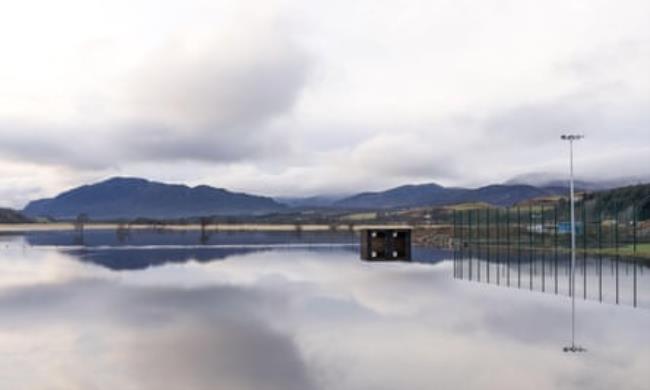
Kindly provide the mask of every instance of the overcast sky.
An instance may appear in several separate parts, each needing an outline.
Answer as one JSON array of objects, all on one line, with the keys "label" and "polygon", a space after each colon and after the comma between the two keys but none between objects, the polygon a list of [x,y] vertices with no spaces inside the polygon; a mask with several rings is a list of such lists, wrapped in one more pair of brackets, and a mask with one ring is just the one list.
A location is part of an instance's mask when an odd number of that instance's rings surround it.
[{"label": "overcast sky", "polygon": [[558,138],[566,130],[587,134],[576,150],[577,173],[587,179],[650,175],[650,4],[647,0],[443,1],[347,1],[93,0],[20,0],[0,5],[0,205],[22,207],[29,199],[53,195],[66,188],[118,175],[214,186],[269,195],[306,195],[376,190],[407,183],[437,182],[446,185],[478,186],[533,172],[565,173],[568,148]]}]

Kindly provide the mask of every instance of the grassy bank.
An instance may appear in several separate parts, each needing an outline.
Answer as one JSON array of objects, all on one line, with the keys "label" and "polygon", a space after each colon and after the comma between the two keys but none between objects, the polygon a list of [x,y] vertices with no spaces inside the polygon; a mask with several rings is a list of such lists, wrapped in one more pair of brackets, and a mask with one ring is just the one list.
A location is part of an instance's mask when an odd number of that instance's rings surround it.
[{"label": "grassy bank", "polygon": [[645,243],[641,244],[637,244],[635,252],[633,244],[631,244],[615,248],[592,249],[588,249],[588,253],[600,254],[613,256],[617,255],[624,256],[635,256],[642,257],[650,259],[650,243]]},{"label": "grassy bank", "polygon": [[[576,248],[576,255],[581,256],[584,254],[593,255],[632,257],[650,263],[650,244],[638,244],[635,252],[632,245],[624,246],[618,248],[589,248],[585,250],[581,248]],[[536,251],[543,251],[546,253],[555,253],[556,250],[559,253],[566,254],[570,253],[570,248],[566,247],[560,247],[556,248],[552,247],[532,247],[524,245],[520,246],[515,244],[510,246],[502,245],[479,245],[478,248],[485,249],[487,248],[500,251],[504,251],[508,249],[516,251],[516,250],[527,251],[533,250]],[[476,248],[476,246],[472,244],[472,248]]]}]

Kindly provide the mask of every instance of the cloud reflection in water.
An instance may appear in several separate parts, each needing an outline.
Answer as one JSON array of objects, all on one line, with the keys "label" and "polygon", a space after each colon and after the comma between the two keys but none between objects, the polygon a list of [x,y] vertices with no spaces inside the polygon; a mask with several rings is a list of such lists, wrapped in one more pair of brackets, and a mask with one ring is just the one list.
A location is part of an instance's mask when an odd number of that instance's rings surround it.
[{"label": "cloud reflection in water", "polygon": [[[0,278],[0,387],[16,389],[52,388],[75,389],[422,389],[440,388],[489,389],[648,389],[647,368],[650,364],[650,312],[584,301],[578,304],[578,338],[590,351],[577,357],[560,352],[569,335],[568,299],[454,280],[451,263],[369,263],[357,261],[357,254],[348,250],[282,249],[234,254],[216,262],[197,261],[177,262],[139,270],[114,271],[91,263],[80,263],[72,254],[56,249],[28,249],[24,252],[7,250],[0,253],[0,274],[21,263],[23,283],[11,284]],[[36,273],[45,264],[53,270],[47,278],[27,279],[29,267]],[[47,258],[35,261],[38,254]]]}]

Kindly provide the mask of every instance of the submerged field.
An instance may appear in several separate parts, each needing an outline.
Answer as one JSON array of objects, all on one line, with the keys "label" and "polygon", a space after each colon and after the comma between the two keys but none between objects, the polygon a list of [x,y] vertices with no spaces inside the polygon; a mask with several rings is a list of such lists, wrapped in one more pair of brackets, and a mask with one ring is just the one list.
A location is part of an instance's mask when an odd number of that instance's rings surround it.
[{"label": "submerged field", "polygon": [[[577,339],[589,352],[570,356],[561,351],[569,340],[570,321],[565,258],[557,263],[558,293],[554,293],[550,259],[523,258],[461,257],[451,252],[414,247],[414,262],[372,263],[359,260],[356,236],[343,232],[220,232],[203,242],[199,231],[134,231],[128,236],[118,236],[114,230],[88,230],[81,244],[73,231],[47,231],[0,236],[0,334],[4,352],[0,356],[0,388],[23,389],[55,388],[132,389],[313,389],[421,389],[442,388],[485,389],[647,389],[650,334],[650,269],[646,266],[609,262],[601,264],[603,303],[594,294],[594,281],[598,281],[597,262],[589,261],[578,279],[589,291],[578,303]],[[630,290],[636,287],[636,307],[632,304]],[[611,303],[618,291],[620,304]]]}]

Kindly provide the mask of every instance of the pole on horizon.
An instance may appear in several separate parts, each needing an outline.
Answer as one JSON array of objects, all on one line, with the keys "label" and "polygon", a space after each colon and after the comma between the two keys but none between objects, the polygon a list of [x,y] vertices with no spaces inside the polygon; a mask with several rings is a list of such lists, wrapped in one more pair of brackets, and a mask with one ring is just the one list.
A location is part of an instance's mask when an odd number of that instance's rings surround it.
[{"label": "pole on horizon", "polygon": [[585,137],[582,135],[571,135],[562,135],[561,140],[569,141],[570,151],[570,198],[571,230],[571,289],[570,293],[572,302],[571,321],[571,345],[563,348],[564,352],[583,352],[587,350],[582,347],[576,346],[575,341],[575,274],[576,252],[576,238],[575,215],[574,173],[573,162],[573,142]]}]

